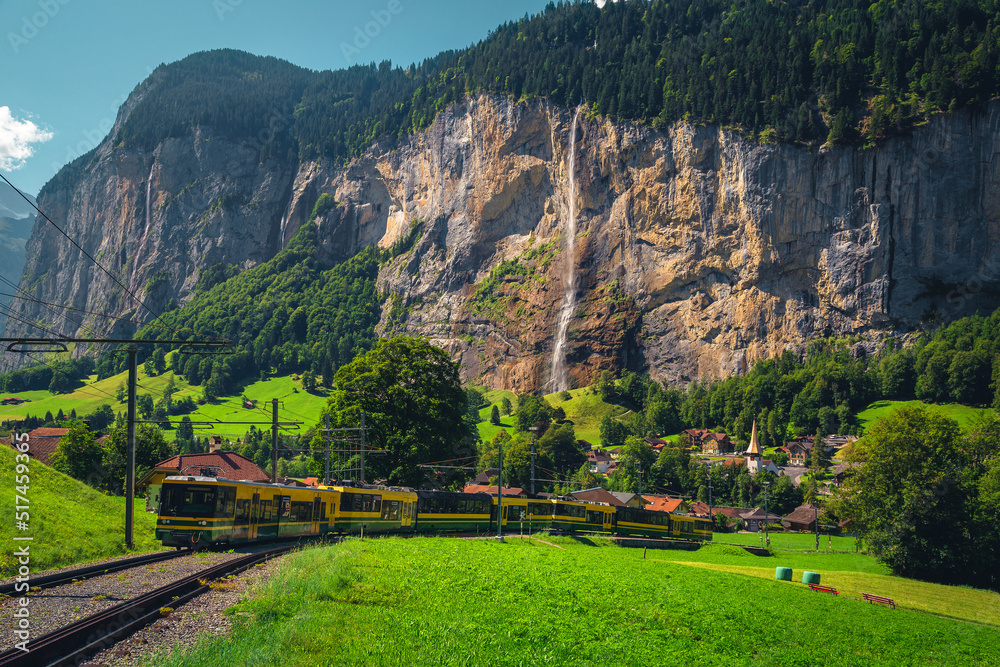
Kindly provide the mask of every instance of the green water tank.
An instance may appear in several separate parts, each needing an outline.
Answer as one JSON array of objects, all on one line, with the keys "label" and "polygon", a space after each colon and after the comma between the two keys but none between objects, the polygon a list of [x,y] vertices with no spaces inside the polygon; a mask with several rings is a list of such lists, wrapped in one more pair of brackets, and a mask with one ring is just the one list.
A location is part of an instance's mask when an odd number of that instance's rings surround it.
[{"label": "green water tank", "polygon": [[786,567],[776,567],[776,571],[775,576],[777,580],[788,581],[792,581],[793,577],[793,569]]},{"label": "green water tank", "polygon": [[821,576],[819,573],[809,571],[805,571],[803,574],[802,583],[807,584],[814,584],[819,585]]}]

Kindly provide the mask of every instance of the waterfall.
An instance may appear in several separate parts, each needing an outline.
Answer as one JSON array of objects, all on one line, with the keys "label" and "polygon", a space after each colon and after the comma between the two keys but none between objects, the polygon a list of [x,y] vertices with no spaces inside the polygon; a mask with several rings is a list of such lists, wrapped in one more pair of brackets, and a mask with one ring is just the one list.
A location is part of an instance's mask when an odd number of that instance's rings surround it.
[{"label": "waterfall", "polygon": [[582,105],[577,107],[571,124],[569,148],[567,164],[568,172],[568,192],[569,214],[566,220],[565,231],[566,238],[565,247],[565,296],[559,312],[550,375],[549,386],[553,392],[569,389],[568,371],[565,359],[568,327],[576,302],[576,273],[575,250],[576,225],[575,154],[575,143],[578,118]]}]

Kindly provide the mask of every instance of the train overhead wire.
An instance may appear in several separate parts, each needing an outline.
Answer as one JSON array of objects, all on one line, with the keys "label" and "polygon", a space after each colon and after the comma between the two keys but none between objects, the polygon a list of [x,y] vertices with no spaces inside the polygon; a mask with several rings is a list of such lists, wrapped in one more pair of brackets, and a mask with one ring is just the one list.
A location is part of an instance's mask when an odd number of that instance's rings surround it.
[{"label": "train overhead wire", "polygon": [[[12,188],[44,219],[50,224],[76,248],[104,273],[113,280],[115,284],[151,315],[155,321],[159,321],[163,327],[180,333],[182,331],[171,327],[162,322],[161,317],[149,308],[146,303],[127,287],[121,280],[105,267],[50,218],[33,202],[9,181],[1,172],[0,178]],[[222,340],[221,338],[199,334],[192,332],[196,335],[215,340]]]}]

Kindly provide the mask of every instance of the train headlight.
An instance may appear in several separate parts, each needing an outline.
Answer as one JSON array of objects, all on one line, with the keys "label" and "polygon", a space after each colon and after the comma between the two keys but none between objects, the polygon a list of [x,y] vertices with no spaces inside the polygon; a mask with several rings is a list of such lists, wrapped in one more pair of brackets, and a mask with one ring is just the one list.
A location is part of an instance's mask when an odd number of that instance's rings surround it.
[{"label": "train headlight", "polygon": [[199,521],[199,525],[204,526],[208,525],[207,524],[207,521],[201,520],[203,521]]},{"label": "train headlight", "polygon": [[162,522],[164,524],[169,524],[170,522],[170,520],[168,519],[163,519]]}]

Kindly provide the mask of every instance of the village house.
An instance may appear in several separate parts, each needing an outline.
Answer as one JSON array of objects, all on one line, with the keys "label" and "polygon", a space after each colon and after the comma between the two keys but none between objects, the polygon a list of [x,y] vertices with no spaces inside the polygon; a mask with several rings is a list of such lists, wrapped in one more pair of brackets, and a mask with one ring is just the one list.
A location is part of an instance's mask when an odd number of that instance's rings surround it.
[{"label": "village house", "polygon": [[782,522],[787,529],[794,531],[805,531],[812,532],[816,530],[817,508],[814,504],[807,503],[798,507],[791,513],[785,517]]},{"label": "village house", "polygon": [[688,503],[680,498],[670,498],[665,496],[651,495],[643,495],[642,497],[645,502],[645,509],[653,511],[687,513],[689,509]]},{"label": "village house", "polygon": [[[39,462],[51,466],[61,438],[69,432],[70,428],[41,427],[28,432],[28,438],[29,448],[28,455]],[[16,443],[16,436],[13,432],[8,441],[12,448]]]},{"label": "village house", "polygon": [[783,451],[788,454],[790,465],[797,466],[804,466],[807,462],[814,443],[814,436],[800,436],[786,443],[784,447],[778,448],[778,451]]},{"label": "village house", "polygon": [[599,450],[592,450],[587,451],[587,460],[590,466],[591,472],[599,472],[602,474],[606,474],[612,462],[612,457]]},{"label": "village house", "polygon": [[652,451],[658,455],[662,452],[665,447],[673,445],[669,441],[659,438],[646,438],[642,441],[652,449]]},{"label": "village house", "polygon": [[612,495],[619,500],[622,505],[635,508],[644,508],[646,504],[642,497],[638,494],[622,492],[612,492]]},{"label": "village house", "polygon": [[691,446],[700,448],[703,454],[717,456],[725,455],[733,453],[734,449],[733,444],[727,434],[706,429],[691,429],[683,431],[687,435]]},{"label": "village house", "polygon": [[745,523],[746,530],[753,532],[757,532],[761,530],[765,522],[772,524],[780,523],[784,519],[780,516],[769,512],[765,513],[763,508],[757,507],[751,511],[740,514],[739,516]]},{"label": "village house", "polygon": [[147,499],[147,511],[155,511],[158,506],[160,488],[166,477],[182,475],[218,477],[237,481],[270,482],[271,476],[249,459],[235,452],[219,450],[210,438],[209,452],[174,456],[157,464],[136,481],[136,489],[140,491],[145,490]]},{"label": "village house", "polygon": [[576,499],[586,502],[595,503],[602,503],[618,507],[625,506],[625,503],[610,492],[601,487],[596,487],[592,488],[571,492],[571,496]]}]

